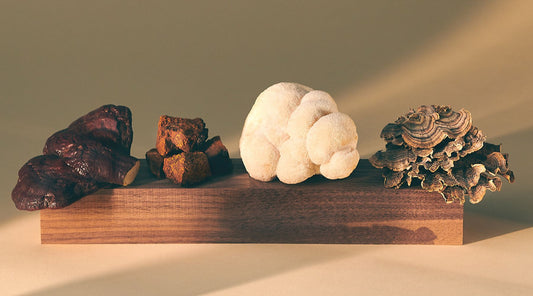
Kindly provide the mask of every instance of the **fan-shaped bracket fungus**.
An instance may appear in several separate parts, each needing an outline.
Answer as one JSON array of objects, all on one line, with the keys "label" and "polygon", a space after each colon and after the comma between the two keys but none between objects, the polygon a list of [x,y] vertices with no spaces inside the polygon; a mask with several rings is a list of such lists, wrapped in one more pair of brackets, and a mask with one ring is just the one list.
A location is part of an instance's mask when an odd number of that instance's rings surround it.
[{"label": "fan-shaped bracket fungus", "polygon": [[449,106],[439,106],[434,105],[420,107],[398,118],[394,123],[386,124],[381,133],[381,137],[386,141],[386,150],[377,152],[369,159],[372,165],[383,170],[384,186],[390,188],[398,188],[405,184],[410,187],[414,179],[418,179],[422,188],[428,191],[440,192],[448,203],[457,200],[462,203],[468,195],[471,203],[477,203],[481,201],[487,189],[491,191],[500,191],[502,182],[497,175],[501,175],[511,183],[514,182],[514,175],[508,166],[508,154],[502,153],[500,145],[485,143],[486,138],[480,130],[472,124],[472,117],[470,112],[464,109],[457,111],[452,110]]}]

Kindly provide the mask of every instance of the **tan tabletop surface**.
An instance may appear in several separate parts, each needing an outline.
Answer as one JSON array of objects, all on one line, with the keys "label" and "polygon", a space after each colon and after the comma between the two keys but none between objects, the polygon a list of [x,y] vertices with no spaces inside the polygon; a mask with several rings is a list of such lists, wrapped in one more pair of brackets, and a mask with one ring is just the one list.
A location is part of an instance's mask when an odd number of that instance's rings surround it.
[{"label": "tan tabletop surface", "polygon": [[104,294],[127,295],[309,295],[412,295],[416,294],[437,295],[531,295],[533,284],[530,269],[533,264],[530,244],[533,237],[533,228],[521,224],[474,214],[467,215],[465,233],[468,240],[465,246],[401,246],[379,245],[258,245],[254,244],[154,245],[39,245],[39,215],[34,214],[3,224],[0,229],[1,260],[0,273],[2,295],[25,293],[32,295],[99,295]]},{"label": "tan tabletop surface", "polygon": [[[26,1],[0,0],[0,197],[0,295],[415,295],[533,295],[533,210],[533,158],[530,151],[533,143],[533,1],[524,0],[502,1],[322,1],[83,1]],[[465,246],[316,245],[257,245],[253,244],[213,245],[39,245],[39,214],[16,211],[9,196],[16,181],[18,169],[32,156],[39,154],[47,137],[84,113],[106,103],[124,104],[132,108],[135,134],[132,153],[139,158],[154,145],[157,121],[160,114],[204,118],[212,135],[220,135],[234,157],[238,157],[238,141],[244,120],[257,95],[265,88],[278,81],[295,81],[332,93],[341,111],[349,114],[358,126],[360,154],[366,157],[384,146],[378,135],[383,125],[419,104],[447,104],[472,111],[475,125],[482,129],[491,143],[504,143],[503,149],[511,155],[511,166],[518,178],[514,185],[504,184],[502,192],[488,194],[482,204],[465,206]]]}]

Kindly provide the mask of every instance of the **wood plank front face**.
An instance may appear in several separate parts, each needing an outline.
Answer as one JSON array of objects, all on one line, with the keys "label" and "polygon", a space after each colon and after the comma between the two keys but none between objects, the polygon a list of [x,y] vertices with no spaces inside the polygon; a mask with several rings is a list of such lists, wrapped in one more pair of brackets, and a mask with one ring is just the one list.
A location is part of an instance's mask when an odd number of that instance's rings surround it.
[{"label": "wood plank front face", "polygon": [[111,189],[103,189],[63,209],[41,211],[41,243],[327,243],[418,244],[463,244],[463,207],[459,204],[445,204],[439,193],[429,193],[420,189],[404,188],[398,190],[384,189],[379,170],[372,168],[367,160],[362,160],[353,175],[346,179],[333,181],[317,176],[301,184],[288,185],[275,181],[266,183],[250,179],[240,160],[234,160],[235,168],[233,175],[218,178],[194,188],[183,188],[175,186],[167,180],[158,180],[151,176],[146,166],[142,166],[136,181],[130,186]]}]

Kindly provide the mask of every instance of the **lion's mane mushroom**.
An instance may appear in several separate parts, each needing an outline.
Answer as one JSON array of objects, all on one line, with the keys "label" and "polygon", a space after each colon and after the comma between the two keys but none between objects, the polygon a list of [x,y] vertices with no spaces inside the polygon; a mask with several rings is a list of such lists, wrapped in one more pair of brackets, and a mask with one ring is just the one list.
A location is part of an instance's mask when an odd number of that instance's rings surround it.
[{"label": "lion's mane mushroom", "polygon": [[358,137],[355,124],[348,115],[339,112],[336,103],[328,93],[312,89],[300,84],[283,82],[271,86],[262,92],[258,97],[245,122],[240,141],[240,153],[246,169],[252,178],[263,181],[271,181],[277,176],[280,181],[289,184],[299,183],[316,174],[320,174],[330,179],[338,179],[348,177],[358,164],[359,154],[356,148]]}]

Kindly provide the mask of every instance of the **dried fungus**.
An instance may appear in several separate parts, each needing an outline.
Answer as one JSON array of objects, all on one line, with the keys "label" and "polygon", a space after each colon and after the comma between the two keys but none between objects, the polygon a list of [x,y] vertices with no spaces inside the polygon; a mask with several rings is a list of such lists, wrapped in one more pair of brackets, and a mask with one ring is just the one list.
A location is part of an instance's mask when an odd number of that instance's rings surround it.
[{"label": "dried fungus", "polygon": [[99,189],[113,184],[126,186],[132,183],[137,175],[141,162],[129,154],[133,137],[130,109],[126,106],[104,105],[84,115],[73,122],[65,129],[57,132],[48,138],[43,149],[43,155],[32,158],[19,170],[19,177],[12,193],[12,199],[18,209],[31,211],[49,208],[62,208]]},{"label": "dried fungus", "polygon": [[463,108],[456,112],[448,106],[431,105],[419,107],[398,118],[394,123],[387,124],[381,132],[381,136],[387,144],[385,150],[377,152],[369,159],[373,166],[383,170],[384,184],[386,188],[398,188],[405,184],[410,187],[416,179],[424,190],[441,193],[447,203],[455,201],[463,203],[468,195],[470,203],[479,203],[483,198],[487,190],[492,191],[500,191],[502,186],[501,176],[510,182],[514,182],[514,173],[508,168],[509,155],[501,152],[501,145],[486,143],[486,137],[477,127],[473,126],[471,113]]},{"label": "dried fungus", "polygon": [[228,174],[232,172],[233,166],[227,149],[222,142],[219,135],[207,140],[208,130],[205,126],[205,122],[200,118],[191,119],[162,115],[159,120],[156,147],[146,152],[146,159],[152,174],[159,179],[167,178],[176,184],[186,187],[198,185],[212,176],[219,176]]},{"label": "dried fungus", "polygon": [[340,112],[333,98],[326,92],[312,89],[299,83],[282,82],[270,86],[258,96],[246,119],[239,144],[242,160],[247,171],[252,178],[266,182],[271,181],[276,177],[282,182],[288,184],[296,184],[302,182],[315,175],[320,174],[329,179],[340,179],[348,177],[356,167],[359,161],[359,153],[357,149],[358,137],[356,125],[348,115]]}]

